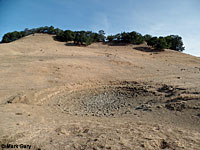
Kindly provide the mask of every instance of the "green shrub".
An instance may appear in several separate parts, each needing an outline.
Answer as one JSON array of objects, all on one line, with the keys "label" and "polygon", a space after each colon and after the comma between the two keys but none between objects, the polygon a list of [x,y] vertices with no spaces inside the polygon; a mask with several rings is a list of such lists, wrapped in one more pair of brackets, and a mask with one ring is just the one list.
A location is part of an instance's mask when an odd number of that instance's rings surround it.
[{"label": "green shrub", "polygon": [[108,43],[109,42],[113,42],[115,38],[115,36],[111,35],[107,36]]}]

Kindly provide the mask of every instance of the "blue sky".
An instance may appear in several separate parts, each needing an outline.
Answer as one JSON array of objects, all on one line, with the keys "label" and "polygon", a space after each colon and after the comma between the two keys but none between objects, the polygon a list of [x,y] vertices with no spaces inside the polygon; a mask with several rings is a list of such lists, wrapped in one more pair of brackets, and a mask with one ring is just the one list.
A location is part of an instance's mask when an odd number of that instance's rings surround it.
[{"label": "blue sky", "polygon": [[103,29],[108,34],[114,34],[125,31],[136,31],[145,34],[149,34],[159,36],[164,36],[173,34],[182,36],[186,49],[184,52],[200,57],[200,0],[122,0],[50,0],[0,0],[0,38],[6,33],[11,31],[18,30],[20,31],[26,28],[33,28],[43,26],[48,26],[52,25],[61,29],[82,30],[89,30],[96,31]]}]

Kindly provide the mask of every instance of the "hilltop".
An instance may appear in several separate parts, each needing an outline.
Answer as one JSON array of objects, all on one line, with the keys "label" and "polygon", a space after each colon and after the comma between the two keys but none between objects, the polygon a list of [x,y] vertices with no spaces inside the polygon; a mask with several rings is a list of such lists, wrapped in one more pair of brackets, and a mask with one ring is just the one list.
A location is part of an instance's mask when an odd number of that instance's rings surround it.
[{"label": "hilltop", "polygon": [[33,149],[53,149],[124,149],[198,149],[200,144],[200,129],[199,125],[200,121],[200,58],[172,50],[168,49],[160,51],[151,48],[145,44],[135,45],[130,44],[122,45],[100,43],[93,43],[88,46],[77,46],[70,42],[62,42],[56,41],[54,35],[42,34],[33,34],[12,42],[0,44],[0,121],[0,144],[11,143],[16,143],[31,144]]}]

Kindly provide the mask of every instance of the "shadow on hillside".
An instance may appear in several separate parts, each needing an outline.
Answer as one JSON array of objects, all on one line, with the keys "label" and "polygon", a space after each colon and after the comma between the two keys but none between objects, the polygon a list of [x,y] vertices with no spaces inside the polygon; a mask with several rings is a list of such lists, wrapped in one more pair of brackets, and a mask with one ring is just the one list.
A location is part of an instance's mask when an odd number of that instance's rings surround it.
[{"label": "shadow on hillside", "polygon": [[55,36],[53,36],[53,38],[55,41],[59,41],[60,43],[60,40]]},{"label": "shadow on hillside", "polygon": [[146,52],[163,52],[164,50],[155,49],[147,47],[136,47],[132,48],[135,49],[139,51]]},{"label": "shadow on hillside", "polygon": [[82,46],[77,44],[76,44],[72,42],[70,42],[68,43],[64,44],[67,46]]},{"label": "shadow on hillside", "polygon": [[102,44],[110,46],[123,46],[130,45],[126,43],[122,43],[112,42],[105,42]]},{"label": "shadow on hillside", "polygon": [[67,42],[59,40],[56,36],[53,36],[53,39],[56,41],[60,42],[64,42],[66,46],[79,46],[81,45],[75,44],[75,43],[71,41],[72,42]]}]

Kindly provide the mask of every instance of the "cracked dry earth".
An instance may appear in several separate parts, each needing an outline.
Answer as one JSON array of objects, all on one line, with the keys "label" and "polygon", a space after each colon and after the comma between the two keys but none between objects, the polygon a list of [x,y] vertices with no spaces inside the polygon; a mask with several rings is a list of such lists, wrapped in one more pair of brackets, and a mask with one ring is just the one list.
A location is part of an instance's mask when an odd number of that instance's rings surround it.
[{"label": "cracked dry earth", "polygon": [[[200,150],[200,60],[199,58],[169,50],[162,52],[151,52],[139,51],[135,45],[121,46],[111,46],[99,44],[94,44],[88,47],[66,46],[65,43],[54,41],[52,36],[40,34],[33,36],[29,36],[9,44],[0,44],[0,83],[0,145],[9,143],[12,144],[29,144],[33,150],[125,150],[158,150],[162,149],[171,150]],[[140,45],[141,48],[146,45]]]}]

